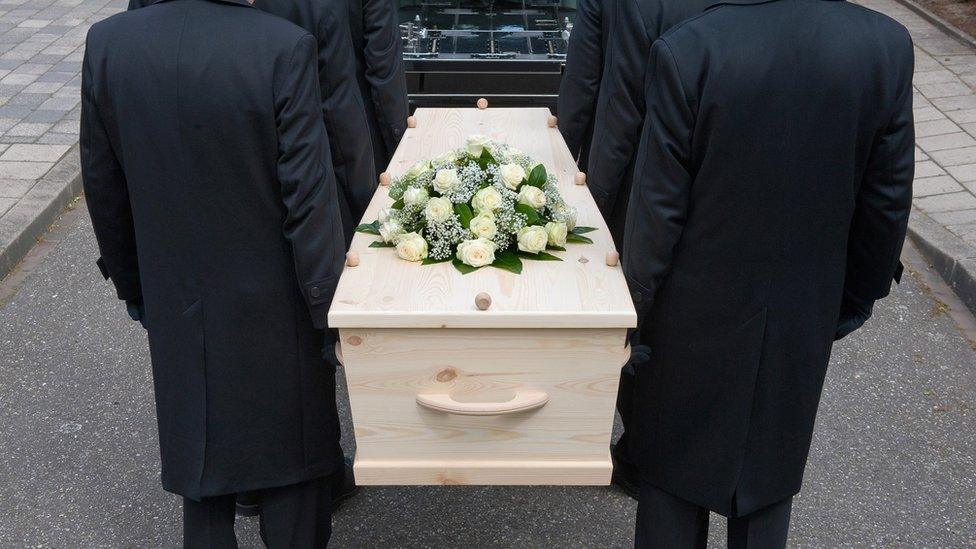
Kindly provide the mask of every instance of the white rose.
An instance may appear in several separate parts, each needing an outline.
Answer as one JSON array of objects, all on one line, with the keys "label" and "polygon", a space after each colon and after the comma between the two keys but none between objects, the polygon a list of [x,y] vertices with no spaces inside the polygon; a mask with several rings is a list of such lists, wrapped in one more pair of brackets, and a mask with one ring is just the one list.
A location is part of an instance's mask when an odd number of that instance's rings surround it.
[{"label": "white rose", "polygon": [[430,169],[430,162],[426,160],[416,163],[408,169],[404,175],[408,178],[415,178],[421,175]]},{"label": "white rose", "polygon": [[499,167],[499,172],[502,182],[508,189],[517,190],[526,176],[525,170],[519,164],[504,164]]},{"label": "white rose", "polygon": [[575,227],[577,222],[577,211],[575,208],[562,205],[557,207],[554,213],[557,220],[564,222],[567,226],[568,231],[572,231]]},{"label": "white rose", "polygon": [[425,210],[425,214],[428,220],[435,222],[442,222],[447,220],[453,216],[453,203],[449,200],[445,198],[431,198],[427,203]]},{"label": "white rose", "polygon": [[476,157],[480,157],[484,149],[490,140],[487,136],[475,134],[468,137],[466,143],[466,149],[469,154]]},{"label": "white rose", "polygon": [[399,257],[408,261],[420,261],[428,257],[428,247],[427,243],[423,237],[417,233],[408,233],[402,235],[397,239],[396,250]]},{"label": "white rose", "polygon": [[380,225],[379,231],[382,239],[385,243],[390,243],[394,241],[398,235],[402,234],[404,231],[400,223],[395,220],[388,220]]},{"label": "white rose", "polygon": [[492,239],[497,235],[497,227],[492,215],[486,212],[479,214],[472,219],[469,227],[472,233],[479,238]]},{"label": "white rose", "polygon": [[466,240],[458,245],[456,256],[459,260],[468,265],[474,267],[481,267],[489,265],[495,261],[495,252],[496,246],[493,241],[483,238],[479,238],[471,240]]},{"label": "white rose", "polygon": [[477,192],[472,199],[472,206],[476,212],[480,213],[493,211],[501,206],[503,200],[501,195],[498,190],[490,186],[482,189]]},{"label": "white rose", "polygon": [[514,147],[510,146],[507,151],[508,155],[513,156],[524,156],[525,153],[519,149]]},{"label": "white rose", "polygon": [[539,188],[529,185],[525,185],[520,189],[518,199],[519,203],[525,204],[537,210],[541,210],[546,204],[546,197],[544,192]]},{"label": "white rose", "polygon": [[405,190],[402,198],[405,205],[424,205],[427,201],[429,197],[429,194],[426,189],[415,187],[410,187]]},{"label": "white rose", "polygon": [[548,242],[548,235],[545,228],[541,226],[528,226],[520,229],[518,233],[518,249],[530,253],[537,253],[545,250]]},{"label": "white rose", "polygon": [[433,186],[436,191],[441,194],[445,194],[455,189],[461,183],[456,169],[442,169],[437,172],[433,182]]},{"label": "white rose", "polygon": [[450,150],[437,157],[434,162],[441,163],[453,163],[457,160],[457,156],[456,151]]},{"label": "white rose", "polygon": [[549,222],[544,226],[548,236],[548,244],[555,246],[564,247],[566,244],[568,232],[567,224],[564,222]]},{"label": "white rose", "polygon": [[397,210],[393,208],[381,208],[378,212],[377,220],[381,223],[385,223],[390,220]]}]

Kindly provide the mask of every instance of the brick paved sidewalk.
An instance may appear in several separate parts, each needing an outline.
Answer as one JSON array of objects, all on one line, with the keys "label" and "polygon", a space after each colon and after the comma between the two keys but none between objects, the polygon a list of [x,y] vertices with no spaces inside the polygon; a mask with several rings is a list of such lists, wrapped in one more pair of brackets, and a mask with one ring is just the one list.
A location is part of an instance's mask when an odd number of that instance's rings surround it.
[{"label": "brick paved sidewalk", "polygon": [[80,190],[77,154],[81,67],[85,38],[90,25],[124,8],[124,0],[0,0],[0,279],[22,257],[66,205]]},{"label": "brick paved sidewalk", "polygon": [[916,176],[914,190],[915,199],[910,231],[913,240],[967,305],[976,313],[976,185],[976,51],[956,40],[916,13],[895,0],[857,0],[861,4],[893,17],[908,28],[915,44],[916,58],[914,103],[916,126]]}]

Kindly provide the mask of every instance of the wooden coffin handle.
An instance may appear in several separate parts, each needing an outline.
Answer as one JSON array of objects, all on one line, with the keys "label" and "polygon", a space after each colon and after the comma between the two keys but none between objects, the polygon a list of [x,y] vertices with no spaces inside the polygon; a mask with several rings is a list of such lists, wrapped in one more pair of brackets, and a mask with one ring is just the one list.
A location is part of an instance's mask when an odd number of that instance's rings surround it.
[{"label": "wooden coffin handle", "polygon": [[516,392],[515,396],[510,400],[502,402],[458,402],[451,395],[442,393],[426,394],[417,395],[416,400],[418,404],[429,409],[450,414],[474,416],[487,416],[512,414],[535,409],[544,406],[549,400],[548,394],[542,391],[534,390],[525,390]]}]

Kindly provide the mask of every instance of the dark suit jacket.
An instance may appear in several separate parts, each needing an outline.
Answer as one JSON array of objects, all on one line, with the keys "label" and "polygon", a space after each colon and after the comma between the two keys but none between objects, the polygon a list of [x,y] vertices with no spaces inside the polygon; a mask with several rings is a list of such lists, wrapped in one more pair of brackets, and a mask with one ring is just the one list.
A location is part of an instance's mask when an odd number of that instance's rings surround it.
[{"label": "dark suit jacket", "polygon": [[607,51],[601,90],[593,124],[593,144],[589,151],[587,183],[607,222],[618,249],[625,253],[622,243],[633,173],[633,167],[645,114],[644,91],[648,58],[652,43],[668,30],[683,21],[702,12],[710,4],[711,0],[611,0],[615,14],[615,24],[610,28],[607,40]]},{"label": "dark suit jacket", "polygon": [[398,15],[398,4],[392,0],[348,0],[349,18],[353,47],[358,67],[357,74],[372,137],[376,172],[385,172],[405,130],[409,107]]},{"label": "dark suit jacket", "polygon": [[581,169],[585,171],[592,136],[594,116],[601,85],[602,74],[604,69],[604,52],[608,36],[612,31],[612,0],[579,0],[567,51],[567,58],[559,89],[557,103],[558,127],[570,151]]},{"label": "dark suit jacket", "polygon": [[316,39],[295,25],[247,6],[245,0],[165,0],[143,9],[122,13],[94,25],[89,32],[83,68],[81,138],[82,175],[89,208],[103,262],[122,299],[144,299],[152,360],[164,488],[193,499],[294,483],[328,474],[340,463],[333,370],[320,358],[326,315],[343,260],[344,245],[315,66]]},{"label": "dark suit jacket", "polygon": [[[357,60],[353,49],[345,0],[256,0],[252,6],[286,19],[312,33],[318,43],[318,66],[319,84],[322,94],[322,112],[328,133],[342,139],[331,139],[330,144],[334,171],[339,185],[339,201],[347,243],[351,241],[354,231],[373,195],[378,183],[374,162],[373,144],[359,83]],[[154,3],[158,0],[129,0],[128,9],[137,9]]]},{"label": "dark suit jacket", "polygon": [[742,0],[721,4],[671,30],[653,46],[648,71],[647,110],[627,222],[624,268],[638,310],[642,341],[651,345],[651,362],[638,367],[636,440],[645,482],[726,515],[743,515],[799,492],[822,387],[845,291],[869,302],[886,296],[897,273],[910,210],[914,164],[912,99],[913,49],[908,31],[888,17],[842,0]]}]

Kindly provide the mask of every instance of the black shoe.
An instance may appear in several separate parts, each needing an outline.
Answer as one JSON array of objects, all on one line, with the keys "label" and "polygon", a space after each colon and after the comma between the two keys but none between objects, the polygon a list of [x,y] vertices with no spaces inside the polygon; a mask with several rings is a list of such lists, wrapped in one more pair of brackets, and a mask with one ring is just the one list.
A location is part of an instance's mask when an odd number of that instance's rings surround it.
[{"label": "black shoe", "polygon": [[616,445],[611,445],[611,453],[613,464],[613,470],[611,478],[611,484],[615,485],[633,499],[639,500],[640,484],[639,474],[636,466],[622,459],[618,458],[620,452]]},{"label": "black shoe", "polygon": [[260,505],[256,492],[243,492],[236,495],[236,513],[238,516],[247,517],[256,516],[260,514]]},{"label": "black shoe", "polygon": [[331,488],[332,502],[332,512],[336,512],[345,501],[353,496],[359,491],[359,487],[355,483],[352,461],[347,458],[344,461],[344,465],[342,471],[334,475]]}]

